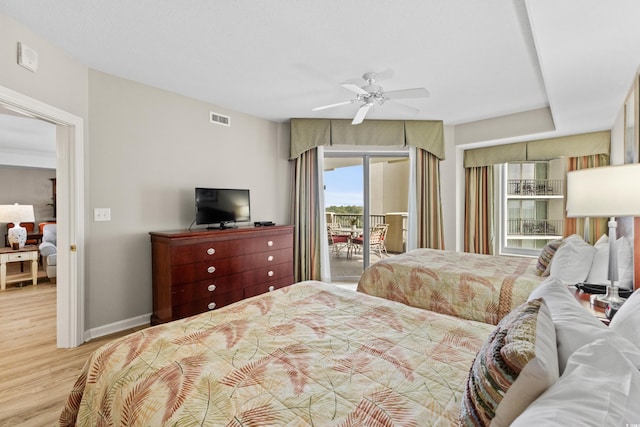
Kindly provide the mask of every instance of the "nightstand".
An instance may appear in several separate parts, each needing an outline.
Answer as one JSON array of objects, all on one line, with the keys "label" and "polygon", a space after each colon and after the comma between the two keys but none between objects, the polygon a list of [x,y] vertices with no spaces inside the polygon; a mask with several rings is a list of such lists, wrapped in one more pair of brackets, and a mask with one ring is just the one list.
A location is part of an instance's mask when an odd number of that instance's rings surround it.
[{"label": "nightstand", "polygon": [[605,309],[591,304],[590,300],[591,294],[585,293],[581,289],[575,288],[575,294],[574,294],[576,298],[584,308],[590,312],[603,323],[608,326],[610,321],[605,315]]},{"label": "nightstand", "polygon": [[[27,276],[31,278],[33,285],[37,285],[39,251],[37,246],[33,245],[29,245],[17,250],[9,248],[0,248],[0,290],[5,290],[7,282],[7,269],[6,264],[13,262],[31,261],[31,273]],[[20,278],[24,278],[25,275],[20,275]]]}]

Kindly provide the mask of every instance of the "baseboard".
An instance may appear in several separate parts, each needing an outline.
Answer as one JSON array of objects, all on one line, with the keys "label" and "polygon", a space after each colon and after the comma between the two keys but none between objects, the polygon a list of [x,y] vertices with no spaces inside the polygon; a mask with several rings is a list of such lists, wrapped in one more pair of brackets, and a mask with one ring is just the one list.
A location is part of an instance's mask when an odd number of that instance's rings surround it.
[{"label": "baseboard", "polygon": [[94,328],[87,330],[84,334],[84,341],[86,342],[94,339],[125,330],[130,329],[149,324],[151,313],[142,315]]}]

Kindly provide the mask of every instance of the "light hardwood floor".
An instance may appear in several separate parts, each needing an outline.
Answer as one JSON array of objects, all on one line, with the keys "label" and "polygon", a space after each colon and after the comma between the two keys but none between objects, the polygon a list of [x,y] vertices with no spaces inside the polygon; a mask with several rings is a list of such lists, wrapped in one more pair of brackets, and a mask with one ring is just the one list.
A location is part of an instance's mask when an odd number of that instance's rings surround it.
[{"label": "light hardwood floor", "polygon": [[22,288],[10,287],[5,291],[0,291],[0,426],[51,426],[56,424],[59,413],[74,382],[90,353],[99,346],[125,333],[118,334],[94,340],[73,349],[56,349],[56,286],[49,283],[43,283],[36,286],[27,286]]}]

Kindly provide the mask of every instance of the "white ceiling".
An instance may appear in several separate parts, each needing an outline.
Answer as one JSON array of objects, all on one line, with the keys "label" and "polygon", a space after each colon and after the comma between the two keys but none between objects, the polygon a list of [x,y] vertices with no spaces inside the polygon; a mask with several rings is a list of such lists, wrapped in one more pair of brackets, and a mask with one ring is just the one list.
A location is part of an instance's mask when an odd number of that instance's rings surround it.
[{"label": "white ceiling", "polygon": [[402,101],[421,110],[417,116],[403,116],[388,104],[371,111],[367,118],[392,119],[398,118],[443,120],[448,126],[550,106],[558,135],[611,128],[640,63],[640,1],[636,0],[316,0],[225,1],[219,0],[106,0],[0,0],[0,13],[12,17],[91,68],[274,121],[285,121],[292,117],[353,118],[359,104],[312,112],[312,108],[353,98],[339,83],[359,77],[365,72],[391,70],[394,75],[380,83],[387,91],[424,86],[432,93],[429,98]]}]

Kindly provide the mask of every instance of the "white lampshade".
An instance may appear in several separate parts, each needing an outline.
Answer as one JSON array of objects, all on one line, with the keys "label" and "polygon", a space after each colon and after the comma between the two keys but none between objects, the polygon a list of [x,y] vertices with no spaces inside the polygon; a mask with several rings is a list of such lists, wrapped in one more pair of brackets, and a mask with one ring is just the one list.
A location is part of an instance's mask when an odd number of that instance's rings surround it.
[{"label": "white lampshade", "polygon": [[27,235],[26,229],[20,226],[21,222],[35,222],[33,206],[31,205],[23,205],[15,204],[13,205],[0,205],[0,223],[13,223],[14,227],[8,230],[7,237],[9,244],[18,243],[20,248],[24,247]]},{"label": "white lampshade", "polygon": [[629,165],[598,167],[567,172],[567,190],[566,209],[568,217],[611,217],[640,216],[640,193],[633,190],[640,180],[640,164],[627,164]]},{"label": "white lampshade", "polygon": [[616,240],[616,231],[617,225],[615,217],[640,216],[640,194],[634,189],[640,180],[640,164],[627,164],[627,165],[590,168],[567,173],[567,196],[566,203],[567,217],[610,217],[609,224],[609,255],[608,276],[610,284],[605,295],[593,295],[592,303],[604,307],[608,304],[621,304],[625,301],[619,297],[618,289],[615,283],[618,279]]}]

